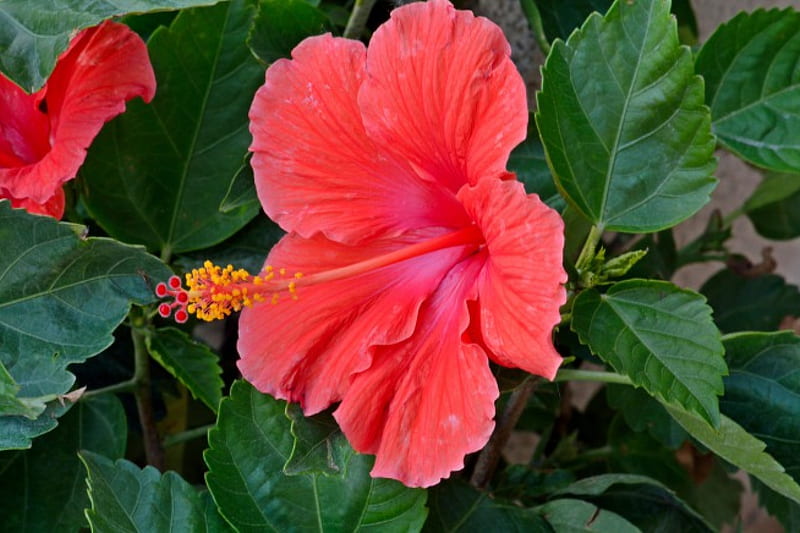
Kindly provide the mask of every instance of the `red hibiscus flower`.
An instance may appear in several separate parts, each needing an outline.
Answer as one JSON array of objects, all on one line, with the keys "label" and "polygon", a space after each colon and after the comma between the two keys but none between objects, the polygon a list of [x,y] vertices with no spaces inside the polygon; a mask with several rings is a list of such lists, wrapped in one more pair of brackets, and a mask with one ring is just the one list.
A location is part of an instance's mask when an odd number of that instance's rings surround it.
[{"label": "red hibiscus flower", "polygon": [[10,199],[13,206],[25,208],[30,212],[61,218],[64,210],[63,183],[74,178],[86,155],[86,150],[105,122],[124,111],[126,101],[138,96],[149,102],[155,93],[155,79],[144,42],[126,26],[110,21],[98,26],[83,30],[71,42],[68,49],[61,55],[52,74],[42,89],[33,94],[26,93],[0,73],[0,198]]},{"label": "red hibiscus flower", "polygon": [[[177,278],[157,289],[159,296],[176,295],[174,304],[162,304],[162,316],[179,306],[176,319],[185,320],[189,311],[205,319],[219,318],[245,306],[239,325],[240,372],[260,390],[301,404],[306,414],[316,413],[340,401],[334,415],[355,450],[377,456],[372,475],[397,479],[410,486],[430,486],[463,466],[464,455],[484,447],[492,431],[498,387],[489,366],[490,360],[552,379],[561,361],[551,341],[552,329],[560,320],[559,308],[565,301],[566,275],[562,267],[563,224],[558,214],[524,189],[505,168],[509,153],[525,137],[528,113],[524,85],[509,57],[510,49],[498,26],[439,0],[400,7],[373,36],[368,50],[359,42],[324,35],[307,39],[295,48],[292,59],[272,64],[251,108],[252,160],[259,197],[266,212],[289,233],[270,252],[267,266],[259,276],[207,264],[187,276],[189,291],[183,291]],[[273,305],[281,290],[299,300]]]}]

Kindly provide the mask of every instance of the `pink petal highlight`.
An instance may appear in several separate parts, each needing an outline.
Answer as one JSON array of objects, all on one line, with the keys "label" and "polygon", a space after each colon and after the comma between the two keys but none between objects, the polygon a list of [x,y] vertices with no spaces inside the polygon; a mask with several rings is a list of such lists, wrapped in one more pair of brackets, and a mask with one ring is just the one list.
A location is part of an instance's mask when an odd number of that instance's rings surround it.
[{"label": "pink petal highlight", "polygon": [[561,320],[559,309],[567,301],[564,285],[568,278],[562,266],[563,234],[563,222],[558,213],[548,207],[534,194],[526,196],[522,184],[515,181],[484,180],[472,187],[466,187],[460,191],[458,196],[481,229],[486,239],[489,259],[480,279],[478,291],[478,310],[481,334],[493,360],[506,366],[518,367],[534,374],[553,379],[562,360],[552,344],[552,330]]},{"label": "pink petal highlight", "polygon": [[[437,286],[446,273],[464,254],[462,246],[443,250],[351,278],[298,289],[299,300],[293,302],[287,297],[276,305],[264,303],[242,311],[238,348],[241,358],[238,364],[243,376],[260,390],[283,399],[300,402],[306,414],[313,414],[340,400],[348,388],[352,375],[370,368],[374,346],[399,342],[409,337],[414,330],[419,306]],[[331,241],[320,234],[307,240],[293,233],[282,239],[269,255],[268,264],[285,267],[289,273],[302,269],[304,275],[351,264],[396,249],[417,239],[421,236],[374,241],[361,246],[349,246]]]},{"label": "pink petal highlight", "polygon": [[[124,111],[126,101],[138,96],[147,101],[152,99],[155,89],[155,80],[145,44],[136,34],[124,25],[108,21],[98,26],[84,30],[72,41],[67,51],[60,57],[52,74],[43,88],[34,95],[28,95],[6,80],[1,85],[0,108],[14,116],[4,127],[4,137],[12,132],[0,146],[0,184],[0,193],[19,202],[44,204],[49,203],[63,183],[74,177],[85,158],[87,149],[105,122]],[[15,160],[7,156],[11,153],[17,156]],[[31,120],[29,124],[21,126],[22,122]]]},{"label": "pink petal highlight", "polygon": [[484,260],[479,256],[460,262],[440,284],[436,292],[420,311],[414,335],[400,344],[377,348],[372,366],[355,377],[340,406],[334,414],[347,438],[358,452],[376,454],[372,476],[397,479],[409,486],[428,487],[463,467],[464,456],[483,447],[489,438],[494,426],[494,402],[498,395],[498,388],[483,350],[468,339],[462,339],[469,320],[466,300],[474,297],[476,277]]},{"label": "pink petal highlight", "polygon": [[293,50],[293,60],[277,60],[267,71],[264,85],[258,90],[250,111],[253,156],[252,161],[259,198],[266,213],[285,229],[309,238],[318,231],[339,242],[356,243],[383,236],[395,236],[411,229],[435,226],[458,226],[467,219],[452,193],[435,184],[422,180],[400,159],[392,159],[368,137],[364,129],[356,97],[364,77],[365,48],[360,42],[323,35],[306,39]]},{"label": "pink petal highlight", "polygon": [[500,29],[490,21],[466,11],[456,11],[449,2],[433,0],[403,6],[393,11],[390,20],[374,33],[367,52],[367,79],[361,89],[359,100],[368,134],[387,151],[407,161],[425,178],[440,183],[455,193],[462,185],[503,174],[510,151],[525,138],[528,113],[524,83],[510,59],[510,48]]}]

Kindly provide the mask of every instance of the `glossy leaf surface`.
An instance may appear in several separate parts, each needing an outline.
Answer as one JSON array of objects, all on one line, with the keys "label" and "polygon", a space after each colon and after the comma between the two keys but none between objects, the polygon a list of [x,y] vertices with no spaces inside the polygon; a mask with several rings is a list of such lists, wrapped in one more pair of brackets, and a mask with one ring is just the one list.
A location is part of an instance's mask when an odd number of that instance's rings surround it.
[{"label": "glossy leaf surface", "polygon": [[574,302],[572,327],[593,352],[651,394],[665,401],[677,403],[696,413],[716,426],[719,422],[718,396],[723,393],[722,376],[727,373],[719,333],[711,318],[711,311],[701,295],[666,282],[633,279],[614,284],[604,295],[593,289],[582,292]]},{"label": "glossy leaf surface", "polygon": [[667,228],[690,216],[707,202],[716,180],[711,175],[715,167],[713,153],[715,142],[710,129],[710,112],[703,102],[703,80],[694,74],[690,49],[679,45],[675,20],[669,13],[669,2],[662,0],[644,0],[635,2],[617,1],[603,18],[595,13],[565,42],[555,41],[543,70],[542,90],[537,94],[538,109],[536,121],[557,184],[570,203],[600,228],[630,232],[651,232]]},{"label": "glossy leaf surface", "polygon": [[712,109],[713,128],[721,143],[744,159],[756,165],[777,171],[800,172],[800,70],[796,67],[800,59],[800,12],[790,8],[783,10],[758,10],[752,13],[741,13],[717,29],[700,50],[696,62],[697,71],[706,79],[706,100]]},{"label": "glossy leaf surface", "polygon": [[239,380],[232,388],[231,395],[222,402],[216,427],[209,434],[209,448],[205,455],[209,470],[206,481],[223,516],[240,531],[285,530],[289,528],[319,531],[379,530],[400,531],[420,529],[428,512],[425,508],[426,492],[419,489],[410,489],[393,480],[369,477],[369,471],[373,462],[372,457],[358,454],[349,449],[344,459],[342,472],[336,476],[317,473],[288,475],[283,471],[291,457],[294,445],[290,419],[285,415],[286,403],[260,393],[247,383]]},{"label": "glossy leaf surface", "polygon": [[215,6],[182,11],[168,28],[161,27],[149,38],[148,47],[158,82],[157,95],[151,103],[133,102],[125,113],[106,126],[93,143],[81,174],[85,199],[90,211],[106,231],[120,240],[144,244],[150,249],[172,253],[208,247],[229,237],[256,215],[257,207],[250,202],[222,213],[220,208],[234,178],[241,168],[250,142],[247,113],[255,90],[264,80],[264,71],[244,43],[256,9],[252,1],[236,0]]}]

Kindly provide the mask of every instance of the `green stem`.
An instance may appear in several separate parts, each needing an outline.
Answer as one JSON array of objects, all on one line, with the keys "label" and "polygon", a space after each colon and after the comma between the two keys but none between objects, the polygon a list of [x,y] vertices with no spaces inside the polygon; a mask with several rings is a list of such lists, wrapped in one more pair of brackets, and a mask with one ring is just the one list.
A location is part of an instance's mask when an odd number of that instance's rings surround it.
[{"label": "green stem", "polygon": [[723,217],[722,224],[723,228],[730,228],[734,221],[745,213],[743,207],[745,206],[741,206],[734,210],[727,215]]},{"label": "green stem", "polygon": [[185,442],[197,438],[206,436],[209,430],[216,426],[213,424],[203,426],[166,436],[163,441],[163,446],[165,448]]},{"label": "green stem", "polygon": [[535,0],[520,0],[522,9],[525,14],[534,36],[535,40],[545,56],[549,55],[550,49],[550,44],[547,39],[544,31],[540,12],[534,1]]},{"label": "green stem", "polygon": [[485,488],[492,478],[500,458],[501,453],[520,417],[538,383],[536,378],[530,377],[512,392],[502,414],[498,419],[495,429],[489,441],[479,455],[469,482],[475,487],[481,489]]},{"label": "green stem", "polygon": [[356,0],[354,6],[343,33],[343,37],[351,39],[360,39],[363,33],[371,11],[377,0]]},{"label": "green stem", "polygon": [[123,392],[129,392],[134,390],[136,386],[136,382],[133,378],[128,380],[98,389],[90,390],[84,393],[81,397],[82,399],[103,394]]},{"label": "green stem", "polygon": [[134,348],[134,358],[135,370],[133,380],[135,384],[134,392],[143,436],[143,441],[147,462],[160,470],[164,470],[164,453],[160,441],[155,423],[152,402],[152,397],[149,362],[149,356],[145,344],[146,330],[137,322],[141,322],[141,317],[136,317],[132,322],[131,334]]},{"label": "green stem", "polygon": [[612,372],[583,370],[577,369],[560,369],[554,380],[555,382],[576,381],[588,381],[629,385],[633,385],[632,381],[626,376]]}]

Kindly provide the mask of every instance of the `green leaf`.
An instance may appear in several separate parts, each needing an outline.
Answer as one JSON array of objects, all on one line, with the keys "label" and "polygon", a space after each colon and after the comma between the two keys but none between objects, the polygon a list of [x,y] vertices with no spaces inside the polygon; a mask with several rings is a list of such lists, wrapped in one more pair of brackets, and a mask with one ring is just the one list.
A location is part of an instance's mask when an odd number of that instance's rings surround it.
[{"label": "green leaf", "polygon": [[209,432],[209,448],[204,455],[210,471],[206,475],[207,484],[224,517],[240,531],[288,530],[350,531],[364,529],[387,531],[418,530],[426,518],[426,491],[406,488],[396,481],[369,477],[373,458],[347,450],[343,471],[337,475],[325,475],[317,473],[286,475],[282,470],[291,456],[294,446],[290,420],[285,415],[286,403],[260,393],[247,383],[240,381],[233,384],[230,396],[222,401],[216,427]]},{"label": "green leaf", "polygon": [[346,439],[339,429],[334,418],[329,414],[322,414],[307,418],[303,416],[302,409],[296,404],[286,404],[286,415],[291,421],[291,432],[294,439],[294,446],[283,470],[288,475],[315,473],[332,474],[339,474],[343,472],[350,454],[349,445]]},{"label": "green leaf", "polygon": [[706,79],[706,99],[711,108],[714,131],[723,145],[744,159],[758,166],[782,172],[800,172],[800,78],[796,67],[800,59],[800,13],[789,8],[784,10],[758,10],[752,13],[741,13],[718,28],[703,46],[696,59],[696,69]]},{"label": "green leaf", "polygon": [[710,129],[710,112],[703,102],[703,80],[694,74],[690,49],[678,44],[675,18],[669,15],[669,2],[662,0],[641,0],[636,2],[617,1],[604,17],[594,13],[566,42],[554,42],[543,71],[542,89],[537,95],[538,109],[536,120],[549,162],[558,186],[569,202],[600,228],[635,233],[658,231],[674,225],[690,216],[706,203],[716,182],[712,175],[716,164],[713,155],[715,141]]},{"label": "green leaf", "polygon": [[796,286],[788,284],[782,277],[770,274],[752,278],[745,278],[728,269],[723,269],[708,280],[700,289],[701,293],[707,297],[709,305],[714,309],[715,322],[721,331],[730,332],[746,330],[765,331],[775,331],[785,316],[800,316],[800,293]]},{"label": "green leaf", "polygon": [[612,4],[614,0],[536,0],[535,4],[539,8],[545,33],[548,40],[552,41],[558,38],[567,39],[574,30],[579,27],[592,12],[605,13]]},{"label": "green leaf", "polygon": [[324,13],[304,0],[259,0],[259,6],[257,15],[248,39],[248,43],[255,55],[266,63],[271,63],[280,58],[290,57],[292,49],[306,37],[323,33],[329,31],[328,18]]},{"label": "green leaf", "polygon": [[742,484],[738,479],[731,477],[719,460],[715,460],[711,470],[704,479],[690,488],[683,498],[699,512],[718,530],[722,529],[723,523],[733,524],[738,520],[744,488]]},{"label": "green leaf", "polygon": [[198,532],[209,531],[206,527],[206,504],[199,493],[175,472],[168,472],[162,475],[158,470],[150,466],[141,469],[123,458],[115,462],[89,451],[84,451],[79,455],[88,473],[88,492],[92,507],[85,512],[93,532],[99,532],[186,531]]},{"label": "green leaf", "polygon": [[713,428],[698,416],[673,405],[664,404],[668,411],[682,427],[704,446],[726,461],[746,471],[774,490],[800,504],[800,486],[790,477],[776,460],[764,451],[765,443],[753,436],[731,419],[722,414],[719,429]]},{"label": "green leaf", "polygon": [[[105,238],[82,238],[85,227],[56,222],[53,218],[31,215],[21,210],[12,210],[7,202],[0,202],[0,246],[5,251],[0,256],[0,361],[20,388],[18,396],[26,398],[52,397],[66,393],[74,383],[74,376],[66,370],[68,365],[81,362],[103,350],[113,341],[112,332],[128,313],[131,303],[144,304],[154,301],[153,279],[165,279],[172,273],[165,265],[138,247],[130,246]],[[35,425],[15,417],[0,417],[0,443],[30,446],[29,438],[55,427],[55,421],[45,420]],[[64,409],[53,408],[41,416],[58,416]]]},{"label": "green leaf", "polygon": [[219,358],[208,346],[194,340],[182,331],[169,327],[155,330],[146,340],[148,351],[153,358],[171,374],[184,384],[194,397],[207,405],[212,411],[217,412],[218,406],[222,398],[223,381],[220,377],[222,370],[219,365]]},{"label": "green leaf", "polygon": [[491,531],[536,533],[554,531],[536,509],[522,507],[490,498],[488,493],[477,490],[461,481],[443,481],[429,490],[430,517],[426,523],[424,532],[456,532]]},{"label": "green leaf", "polygon": [[0,450],[18,450],[30,448],[33,439],[54,429],[57,425],[57,419],[69,410],[72,405],[68,403],[60,406],[59,402],[52,402],[42,414],[34,420],[21,416],[6,416],[0,417]]},{"label": "green leaf", "polygon": [[800,174],[769,174],[744,205],[743,209],[759,234],[769,239],[780,240],[786,240],[800,236],[800,180]]},{"label": "green leaf", "polygon": [[559,211],[563,211],[565,204],[562,197],[558,193],[545,157],[544,149],[541,142],[532,117],[528,126],[528,131],[526,140],[515,148],[511,153],[507,165],[509,170],[517,174],[517,178],[524,184],[527,193],[535,193],[548,205]]},{"label": "green leaf", "polygon": [[796,531],[800,530],[800,504],[775,492],[754,478],[750,478],[752,489],[758,494],[759,504],[764,508],[773,516],[780,521],[786,531]]},{"label": "green leaf", "polygon": [[705,520],[669,489],[648,477],[629,474],[603,474],[580,480],[554,494],[559,497],[566,496],[577,497],[590,502],[605,510],[616,513],[644,531],[712,532],[713,530]]},{"label": "green leaf", "polygon": [[599,532],[632,533],[642,531],[622,517],[612,512],[600,508],[582,500],[565,498],[551,501],[536,508],[553,528],[559,533],[586,532],[594,531]]},{"label": "green leaf", "polygon": [[224,213],[229,212],[241,207],[249,209],[259,209],[260,205],[255,187],[253,171],[249,162],[250,158],[248,157],[234,177],[229,186],[227,193],[220,203],[219,210]]},{"label": "green leaf", "polygon": [[150,249],[171,253],[204,248],[222,241],[244,226],[258,212],[255,204],[247,203],[225,212],[219,209],[241,167],[250,141],[247,115],[253,94],[264,78],[263,68],[243,43],[255,12],[254,1],[235,0],[213,7],[182,11],[168,28],[159,28],[148,41],[148,48],[159,85],[156,96],[151,104],[133,102],[125,113],[107,125],[93,143],[81,173],[86,205],[99,224],[111,235],[121,240],[144,244]]},{"label": "green leaf", "polygon": [[85,488],[85,471],[76,453],[81,450],[90,450],[116,460],[124,455],[127,438],[127,423],[121,403],[113,394],[83,399],[61,419],[59,427],[36,441],[30,450],[0,452],[0,513],[5,531],[29,532],[73,530],[88,526],[82,510],[89,504]]},{"label": "green leaf", "polygon": [[46,409],[46,402],[35,399],[28,399],[16,397],[21,387],[16,383],[3,364],[0,361],[0,416],[23,416],[30,419],[35,419]]},{"label": "green leaf", "polygon": [[631,387],[623,385],[610,385],[606,386],[606,396],[609,406],[619,411],[630,428],[637,432],[647,431],[651,436],[669,449],[676,449],[687,439],[688,435],[672,418],[658,401],[641,389]]},{"label": "green leaf", "polygon": [[726,395],[720,401],[721,411],[765,443],[769,454],[777,460],[795,480],[800,481],[800,413],[800,338],[790,332],[770,333],[745,333],[729,336],[724,339],[726,354],[731,373],[725,380]]},{"label": "green leaf", "polygon": [[614,284],[604,295],[594,289],[581,292],[574,302],[572,328],[597,356],[610,364],[617,371],[630,377],[634,385],[642,387],[652,395],[667,402],[674,402],[698,414],[715,426],[719,424],[718,396],[723,392],[722,375],[727,374],[719,332],[711,318],[711,311],[702,296],[689,290],[682,289],[668,282],[633,279]]},{"label": "green leaf", "polygon": [[232,264],[239,268],[243,268],[252,273],[260,272],[264,265],[265,259],[269,251],[285,233],[280,227],[265,216],[258,216],[243,229],[220,245],[201,251],[185,254],[176,258],[175,263],[184,270],[188,271],[201,265],[207,259],[218,265]]},{"label": "green leaf", "polygon": [[13,81],[31,93],[42,86],[54,67],[57,57],[66,49],[70,39],[78,30],[98,24],[106,19],[124,14],[177,9],[193,6],[214,4],[217,0],[35,0],[3,0],[0,4],[0,51],[0,69]]}]

